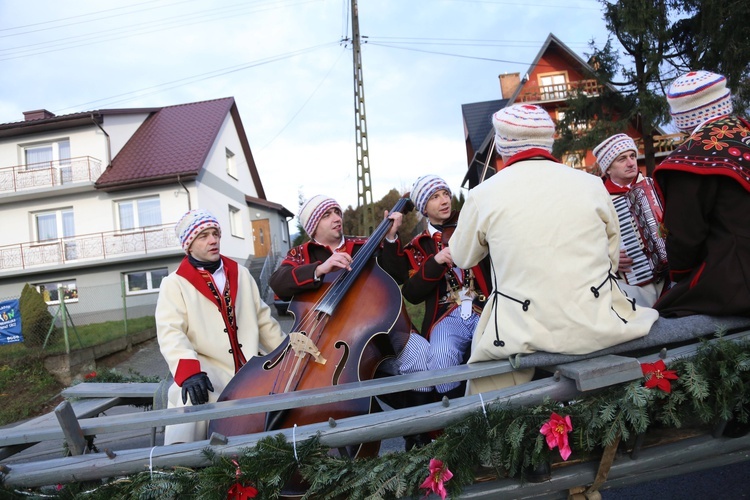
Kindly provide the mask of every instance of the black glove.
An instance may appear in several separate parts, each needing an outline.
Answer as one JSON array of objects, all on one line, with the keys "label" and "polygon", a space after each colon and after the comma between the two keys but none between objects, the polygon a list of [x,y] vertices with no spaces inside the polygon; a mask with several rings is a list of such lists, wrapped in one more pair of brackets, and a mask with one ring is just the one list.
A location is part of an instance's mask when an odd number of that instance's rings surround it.
[{"label": "black glove", "polygon": [[204,371],[187,378],[182,384],[182,396],[183,404],[186,404],[188,394],[189,394],[192,405],[198,405],[208,403],[208,391],[214,392],[214,389],[206,373]]}]

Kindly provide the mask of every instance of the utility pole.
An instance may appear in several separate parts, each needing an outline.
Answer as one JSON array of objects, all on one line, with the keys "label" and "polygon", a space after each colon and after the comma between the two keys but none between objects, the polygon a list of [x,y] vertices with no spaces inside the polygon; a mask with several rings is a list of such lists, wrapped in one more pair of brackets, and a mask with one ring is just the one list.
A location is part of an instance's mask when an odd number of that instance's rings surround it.
[{"label": "utility pole", "polygon": [[358,199],[358,205],[361,209],[360,227],[363,236],[369,236],[375,228],[375,219],[373,215],[373,205],[370,174],[364,93],[363,80],[357,0],[351,0],[353,59],[354,81],[355,107],[355,124],[357,167]]}]

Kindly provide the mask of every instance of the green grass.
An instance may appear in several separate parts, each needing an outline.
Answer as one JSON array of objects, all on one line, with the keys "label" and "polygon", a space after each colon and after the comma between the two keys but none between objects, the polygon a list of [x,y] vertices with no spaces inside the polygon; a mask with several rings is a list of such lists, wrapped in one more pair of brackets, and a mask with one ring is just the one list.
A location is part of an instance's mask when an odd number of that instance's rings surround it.
[{"label": "green grass", "polygon": [[[72,327],[68,326],[68,339],[71,350],[102,344],[121,337],[125,336],[124,321],[108,321],[100,323]],[[147,316],[128,320],[128,333],[132,334],[147,330],[151,328],[155,328],[155,320],[153,316]],[[51,354],[57,354],[65,352],[64,332],[59,328],[53,339],[44,350]]]},{"label": "green grass", "polygon": [[[104,343],[125,336],[124,321],[108,321],[100,323],[72,327],[68,325],[68,339],[71,351]],[[31,353],[42,352],[41,347],[27,347],[25,343],[19,343],[0,346],[0,362],[8,362],[27,357]],[[57,328],[50,337],[47,345],[43,350],[44,355],[60,354],[66,352],[64,334],[62,328]],[[152,315],[128,320],[128,334],[135,334],[155,327],[155,320]]]},{"label": "green grass", "polygon": [[43,357],[31,355],[18,360],[12,364],[4,364],[0,370],[0,425],[5,425],[32,417],[49,411],[54,407],[53,400],[63,387],[44,367]]},{"label": "green grass", "polygon": [[419,330],[421,327],[425,312],[425,307],[424,302],[416,305],[404,300],[405,305],[410,318],[415,328]]}]

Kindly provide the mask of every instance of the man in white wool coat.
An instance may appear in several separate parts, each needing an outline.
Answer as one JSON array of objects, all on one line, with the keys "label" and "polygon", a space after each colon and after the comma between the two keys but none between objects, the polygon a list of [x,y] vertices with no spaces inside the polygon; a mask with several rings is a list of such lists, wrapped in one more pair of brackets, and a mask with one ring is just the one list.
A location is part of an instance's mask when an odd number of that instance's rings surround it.
[{"label": "man in white wool coat", "polygon": [[[568,354],[586,354],[647,335],[658,314],[654,309],[637,306],[620,291],[615,278],[620,252],[619,224],[615,209],[599,178],[559,163],[551,154],[555,126],[545,109],[532,105],[513,105],[497,112],[493,117],[497,152],[503,157],[504,168],[469,192],[451,240],[452,255],[456,265],[465,268],[473,266],[489,253],[492,265],[492,292],[475,333],[469,363],[507,358],[516,354],[540,351]],[[478,393],[524,383],[534,377],[531,369],[472,381],[468,392]]]}]

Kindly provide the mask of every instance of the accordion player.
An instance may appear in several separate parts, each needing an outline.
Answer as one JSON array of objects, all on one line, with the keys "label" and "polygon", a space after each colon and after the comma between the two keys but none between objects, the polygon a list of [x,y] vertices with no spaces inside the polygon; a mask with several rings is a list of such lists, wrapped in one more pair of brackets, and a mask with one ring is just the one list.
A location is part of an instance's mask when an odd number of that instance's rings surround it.
[{"label": "accordion player", "polygon": [[654,187],[652,179],[645,178],[632,186],[628,193],[613,199],[613,203],[617,212],[620,225],[621,239],[621,247],[633,261],[631,270],[623,273],[623,278],[628,285],[641,286],[649,283],[661,281],[668,269],[665,243],[660,231],[663,215],[663,209]]}]

